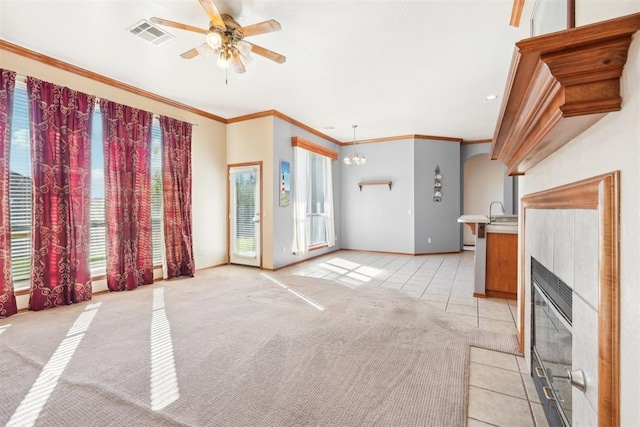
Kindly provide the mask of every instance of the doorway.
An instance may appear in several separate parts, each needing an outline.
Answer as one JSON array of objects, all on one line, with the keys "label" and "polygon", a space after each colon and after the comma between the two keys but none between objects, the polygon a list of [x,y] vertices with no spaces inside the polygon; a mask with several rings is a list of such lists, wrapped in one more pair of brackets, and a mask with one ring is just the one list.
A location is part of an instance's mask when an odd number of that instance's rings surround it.
[{"label": "doorway", "polygon": [[229,225],[228,230],[229,236],[228,240],[229,246],[229,262],[233,264],[261,267],[261,189],[261,162],[232,165],[228,166],[229,177],[229,187],[228,191],[229,197]]}]

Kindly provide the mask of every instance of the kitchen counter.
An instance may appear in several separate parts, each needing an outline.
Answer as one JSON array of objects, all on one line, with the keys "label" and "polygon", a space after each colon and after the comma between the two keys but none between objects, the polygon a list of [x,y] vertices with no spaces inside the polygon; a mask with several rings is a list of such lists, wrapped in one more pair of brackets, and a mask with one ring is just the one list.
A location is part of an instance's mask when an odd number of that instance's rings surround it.
[{"label": "kitchen counter", "polygon": [[[474,296],[483,298],[487,296],[496,296],[504,298],[512,298],[511,289],[512,263],[510,255],[513,251],[514,259],[517,259],[517,240],[518,228],[517,217],[498,217],[493,223],[486,215],[462,215],[456,220],[460,223],[464,223],[471,228],[475,241],[474,290]],[[514,243],[515,241],[516,249],[512,250]],[[509,265],[508,272],[504,269]],[[507,275],[503,274],[503,269]]]},{"label": "kitchen counter", "polygon": [[458,222],[463,223],[485,223],[485,224],[490,222],[488,217],[484,215],[461,215],[457,220]]}]

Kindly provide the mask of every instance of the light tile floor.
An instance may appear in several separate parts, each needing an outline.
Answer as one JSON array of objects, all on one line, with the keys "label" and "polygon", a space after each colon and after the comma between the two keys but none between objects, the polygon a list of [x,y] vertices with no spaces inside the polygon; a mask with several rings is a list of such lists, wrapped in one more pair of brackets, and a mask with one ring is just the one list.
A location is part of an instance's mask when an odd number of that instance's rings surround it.
[{"label": "light tile floor", "polygon": [[[358,251],[337,251],[281,270],[292,274],[334,281],[348,287],[379,286],[397,290],[411,297],[423,299],[432,307],[443,311],[449,316],[486,330],[516,334],[516,301],[495,298],[479,299],[473,297],[474,251],[464,251],[458,254],[447,254],[416,256]],[[471,348],[468,426],[546,426],[546,419],[522,357],[476,348]]]}]

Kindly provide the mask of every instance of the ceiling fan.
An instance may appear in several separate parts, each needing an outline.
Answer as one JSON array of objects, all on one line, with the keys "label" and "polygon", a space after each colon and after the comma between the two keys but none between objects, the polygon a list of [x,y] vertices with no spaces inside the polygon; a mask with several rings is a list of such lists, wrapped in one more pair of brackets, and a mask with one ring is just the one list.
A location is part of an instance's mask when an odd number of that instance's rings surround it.
[{"label": "ceiling fan", "polygon": [[220,14],[213,0],[198,0],[210,19],[209,29],[204,29],[156,17],[150,19],[154,23],[206,35],[205,43],[181,54],[183,59],[191,59],[201,54],[205,55],[211,52],[217,55],[217,65],[221,68],[227,69],[231,66],[236,73],[245,73],[247,65],[251,62],[251,52],[281,64],[287,60],[285,56],[244,40],[247,37],[281,30],[280,24],[273,19],[244,27],[240,26],[230,15]]}]

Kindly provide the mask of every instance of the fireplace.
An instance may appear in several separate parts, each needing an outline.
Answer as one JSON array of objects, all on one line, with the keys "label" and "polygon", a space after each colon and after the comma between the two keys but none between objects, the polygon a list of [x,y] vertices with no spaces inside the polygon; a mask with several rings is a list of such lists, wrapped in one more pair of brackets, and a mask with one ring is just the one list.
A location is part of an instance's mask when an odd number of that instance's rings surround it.
[{"label": "fireplace", "polygon": [[[521,216],[523,230],[521,256],[523,266],[521,270],[520,327],[521,349],[529,365],[547,414],[559,421],[551,425],[620,425],[620,386],[619,305],[620,291],[619,236],[620,228],[619,193],[620,172],[613,172],[523,196]],[[539,328],[546,323],[553,329],[545,336]],[[569,332],[571,337],[571,359],[567,358]],[[571,376],[561,364],[585,371],[571,371]],[[572,377],[577,386],[568,388],[569,380],[563,378]],[[563,387],[571,391],[571,395],[562,392]]]},{"label": "fireplace", "polygon": [[573,293],[571,288],[534,258],[531,258],[532,298],[532,375],[541,403],[550,426],[570,426],[572,417],[572,387],[571,383],[572,373],[572,305]]}]

